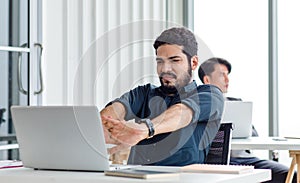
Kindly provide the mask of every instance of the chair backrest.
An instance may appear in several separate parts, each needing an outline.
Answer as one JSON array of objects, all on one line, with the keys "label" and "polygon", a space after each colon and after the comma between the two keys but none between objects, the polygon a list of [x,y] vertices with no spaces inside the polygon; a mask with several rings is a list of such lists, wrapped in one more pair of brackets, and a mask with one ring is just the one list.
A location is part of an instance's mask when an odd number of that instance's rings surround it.
[{"label": "chair backrest", "polygon": [[221,164],[228,165],[230,160],[230,148],[232,129],[232,123],[222,123],[212,143],[211,144],[208,154],[205,161],[206,164]]}]

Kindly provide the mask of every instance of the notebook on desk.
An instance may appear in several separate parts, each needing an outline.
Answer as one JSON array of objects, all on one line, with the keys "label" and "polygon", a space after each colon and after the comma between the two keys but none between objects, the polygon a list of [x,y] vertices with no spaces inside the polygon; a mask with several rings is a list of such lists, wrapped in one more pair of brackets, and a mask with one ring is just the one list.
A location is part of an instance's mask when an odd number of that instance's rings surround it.
[{"label": "notebook on desk", "polygon": [[225,101],[224,110],[223,112],[222,123],[226,123],[231,122],[233,125],[232,138],[247,138],[251,136],[252,134],[252,102],[240,101]]},{"label": "notebook on desk", "polygon": [[13,121],[19,145],[20,156],[23,163],[24,167],[28,167],[38,169],[71,170],[88,171],[100,171],[123,168],[127,168],[127,166],[109,166],[109,162],[100,115],[97,107],[93,106],[13,106],[11,109]]}]

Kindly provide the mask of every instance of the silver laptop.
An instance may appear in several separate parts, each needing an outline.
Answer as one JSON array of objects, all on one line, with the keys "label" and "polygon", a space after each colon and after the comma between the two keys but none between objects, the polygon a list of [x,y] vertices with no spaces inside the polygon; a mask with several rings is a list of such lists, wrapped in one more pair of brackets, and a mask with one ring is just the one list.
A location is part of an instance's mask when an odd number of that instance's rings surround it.
[{"label": "silver laptop", "polygon": [[120,169],[116,166],[110,167],[99,111],[96,106],[13,106],[11,109],[13,121],[19,145],[20,157],[24,166],[37,169],[73,170],[88,171],[101,171],[115,169]]},{"label": "silver laptop", "polygon": [[252,134],[252,102],[238,101],[225,101],[224,110],[222,119],[222,123],[230,122],[234,123],[233,124],[232,138],[247,138],[251,136]]}]

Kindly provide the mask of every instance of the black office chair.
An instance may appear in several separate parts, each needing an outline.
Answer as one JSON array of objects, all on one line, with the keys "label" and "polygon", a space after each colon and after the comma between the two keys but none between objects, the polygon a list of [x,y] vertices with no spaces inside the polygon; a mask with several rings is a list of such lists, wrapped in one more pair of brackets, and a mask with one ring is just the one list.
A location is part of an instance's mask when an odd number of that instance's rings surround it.
[{"label": "black office chair", "polygon": [[232,130],[232,123],[222,123],[211,145],[207,156],[205,162],[207,164],[218,164],[229,165],[230,159],[230,146]]}]

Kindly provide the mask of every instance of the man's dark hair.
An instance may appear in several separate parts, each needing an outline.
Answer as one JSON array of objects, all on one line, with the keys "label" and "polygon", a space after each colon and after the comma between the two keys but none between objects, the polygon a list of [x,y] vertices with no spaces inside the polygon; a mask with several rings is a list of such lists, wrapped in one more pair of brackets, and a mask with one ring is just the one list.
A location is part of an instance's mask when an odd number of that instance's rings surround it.
[{"label": "man's dark hair", "polygon": [[194,35],[191,31],[184,27],[173,27],[162,32],[160,36],[156,39],[153,45],[153,46],[157,52],[158,47],[165,44],[175,44],[181,46],[183,46],[183,53],[187,55],[189,62],[192,56],[197,55],[198,47],[198,45],[196,39]]},{"label": "man's dark hair", "polygon": [[198,75],[203,84],[204,83],[203,78],[204,80],[204,76],[209,75],[213,72],[214,72],[214,66],[217,64],[225,65],[227,68],[229,74],[231,71],[231,64],[226,60],[221,58],[213,57],[211,58],[210,58],[201,64],[198,71]]}]

